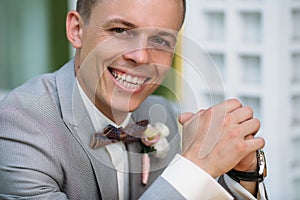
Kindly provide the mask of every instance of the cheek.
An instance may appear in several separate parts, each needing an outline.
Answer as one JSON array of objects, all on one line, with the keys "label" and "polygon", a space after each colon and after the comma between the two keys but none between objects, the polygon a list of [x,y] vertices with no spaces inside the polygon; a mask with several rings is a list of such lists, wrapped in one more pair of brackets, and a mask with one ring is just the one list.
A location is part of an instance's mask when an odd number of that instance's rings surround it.
[{"label": "cheek", "polygon": [[159,75],[160,79],[164,79],[165,77],[168,73],[171,68],[172,62],[164,62],[162,65],[161,63],[157,65],[157,71]]},{"label": "cheek", "polygon": [[83,62],[83,64],[78,71],[77,76],[78,80],[80,83],[82,87],[87,94],[90,98],[94,96],[96,92],[98,76],[94,69],[89,67],[85,64]]},{"label": "cheek", "polygon": [[156,64],[160,66],[164,66],[164,68],[168,68],[172,65],[173,57],[173,52],[169,52],[161,50],[152,50],[151,53],[153,59]]}]

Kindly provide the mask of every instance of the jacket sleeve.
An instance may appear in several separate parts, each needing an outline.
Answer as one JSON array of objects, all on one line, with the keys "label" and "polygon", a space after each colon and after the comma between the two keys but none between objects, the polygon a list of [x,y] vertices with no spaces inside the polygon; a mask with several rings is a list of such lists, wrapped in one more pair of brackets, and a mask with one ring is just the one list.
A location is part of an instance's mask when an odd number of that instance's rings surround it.
[{"label": "jacket sleeve", "polygon": [[14,199],[18,198],[35,199],[67,199],[67,196],[59,190],[63,183],[63,171],[56,154],[46,137],[42,134],[43,132],[38,126],[36,120],[32,119],[29,113],[24,110],[13,110],[14,108],[8,106],[4,109],[0,109],[0,191],[0,199]]},{"label": "jacket sleeve", "polygon": [[156,180],[144,194],[141,199],[147,199],[150,197],[157,199],[172,199],[168,197],[172,197],[175,199],[203,199],[226,200],[233,199],[231,195],[223,188],[221,186],[218,182],[200,168],[188,160],[178,154],[177,154],[173,160],[166,169],[160,177]]}]

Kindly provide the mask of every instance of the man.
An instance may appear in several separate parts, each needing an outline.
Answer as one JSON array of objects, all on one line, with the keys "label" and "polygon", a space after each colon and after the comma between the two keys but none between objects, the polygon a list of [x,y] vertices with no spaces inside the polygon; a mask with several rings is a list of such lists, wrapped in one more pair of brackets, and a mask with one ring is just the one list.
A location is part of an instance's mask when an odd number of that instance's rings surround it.
[{"label": "man", "polygon": [[[259,128],[259,121],[254,119],[251,108],[242,106],[238,100],[228,100],[207,110],[202,110],[195,114],[191,113],[182,114],[179,119],[183,127],[183,150],[180,156],[179,139],[176,117],[165,100],[159,97],[150,96],[161,82],[171,65],[177,34],[183,23],[185,12],[185,2],[181,0],[78,0],[77,11],[69,11],[67,18],[66,27],[68,39],[76,50],[76,57],[55,73],[43,75],[33,79],[11,92],[0,104],[0,150],[1,154],[0,167],[0,199],[24,198],[29,199],[203,199],[231,199],[233,194],[235,198],[246,199],[265,198],[261,176],[255,177],[258,168],[257,151],[264,146],[264,139],[254,137]],[[169,128],[170,132],[168,139],[170,146],[167,156],[163,158],[156,158],[149,152],[151,168],[148,181],[141,183],[141,176],[143,167],[141,149],[141,142],[126,143],[122,141],[99,146],[104,131],[99,140],[94,141],[96,132],[101,132],[110,124],[121,128],[112,130],[124,130],[133,123],[145,119],[149,120],[151,124],[161,122]],[[217,143],[203,153],[204,142],[207,135],[219,135]],[[214,180],[218,177],[225,190]],[[154,109],[158,104],[161,109]],[[252,181],[245,181],[249,176]]]}]

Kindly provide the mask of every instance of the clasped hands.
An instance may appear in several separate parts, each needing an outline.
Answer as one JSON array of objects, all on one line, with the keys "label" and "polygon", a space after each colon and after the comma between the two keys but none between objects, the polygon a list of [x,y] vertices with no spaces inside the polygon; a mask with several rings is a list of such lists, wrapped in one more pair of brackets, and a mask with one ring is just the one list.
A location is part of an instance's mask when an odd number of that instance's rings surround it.
[{"label": "clasped hands", "polygon": [[260,120],[253,118],[253,111],[250,107],[244,106],[237,99],[230,99],[208,109],[202,110],[195,114],[193,113],[184,113],[179,117],[179,121],[183,126],[183,132],[182,155],[197,165],[213,177],[215,178],[227,172],[233,168],[240,171],[257,171],[257,166],[256,151],[264,147],[265,143],[264,139],[255,136],[260,127]]}]

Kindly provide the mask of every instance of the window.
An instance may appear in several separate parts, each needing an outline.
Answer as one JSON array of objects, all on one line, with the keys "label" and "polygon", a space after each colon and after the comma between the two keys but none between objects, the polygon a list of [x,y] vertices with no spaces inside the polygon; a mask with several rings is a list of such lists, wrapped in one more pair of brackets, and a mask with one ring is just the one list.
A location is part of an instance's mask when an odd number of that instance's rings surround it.
[{"label": "window", "polygon": [[296,53],[298,54],[294,54],[292,57],[293,74],[293,79],[292,79],[294,83],[300,83],[300,53]]},{"label": "window", "polygon": [[300,41],[300,10],[294,10],[292,13],[293,32],[293,40],[298,41]]},{"label": "window", "polygon": [[[295,168],[300,167],[300,159],[299,155],[300,147],[300,138],[298,137],[292,140],[293,155],[293,159],[292,166],[293,167]],[[300,182],[299,183],[300,185]]]},{"label": "window", "polygon": [[241,57],[242,77],[242,81],[248,84],[260,84],[261,82],[261,60],[259,56],[255,56],[246,55],[242,56]]},{"label": "window", "polygon": [[295,198],[296,196],[295,200],[299,199],[300,195],[300,189],[299,191],[300,185],[300,178],[298,178],[294,180],[292,186],[293,184],[294,190],[295,193],[294,194]]},{"label": "window", "polygon": [[215,41],[223,41],[225,38],[225,21],[224,17],[225,17],[223,12],[209,12],[207,13],[206,14],[206,21],[207,39]]},{"label": "window", "polygon": [[223,80],[225,80],[225,70],[226,72],[225,65],[225,58],[224,54],[220,53],[211,53],[209,54],[214,63],[222,77]]},{"label": "window", "polygon": [[292,113],[292,122],[295,126],[296,125],[300,124],[300,96],[296,96],[292,97],[292,109],[291,107]]},{"label": "window", "polygon": [[262,33],[261,14],[257,12],[242,12],[241,15],[242,24],[241,25],[242,35],[241,37],[242,41],[247,42],[260,42],[262,38],[261,37]]}]

